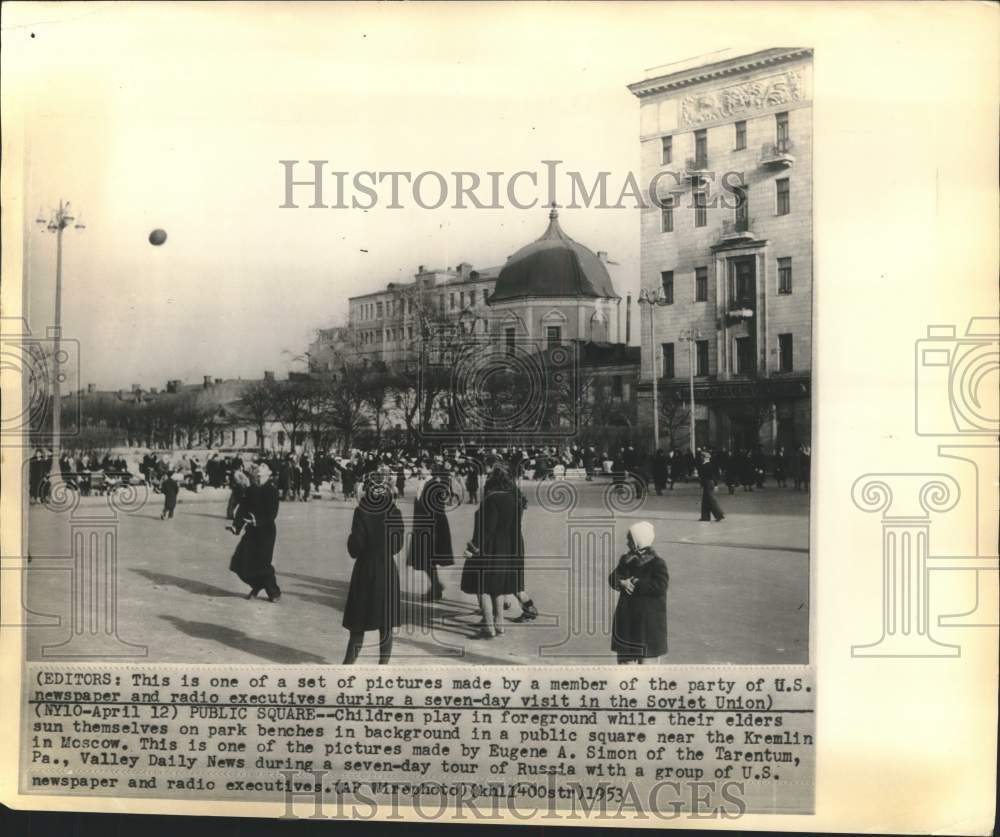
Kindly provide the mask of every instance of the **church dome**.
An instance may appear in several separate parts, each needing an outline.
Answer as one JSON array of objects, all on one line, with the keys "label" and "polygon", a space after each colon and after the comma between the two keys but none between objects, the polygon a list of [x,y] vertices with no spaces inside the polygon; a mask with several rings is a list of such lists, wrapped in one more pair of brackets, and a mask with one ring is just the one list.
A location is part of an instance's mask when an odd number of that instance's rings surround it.
[{"label": "church dome", "polygon": [[517,251],[501,268],[490,303],[534,296],[543,297],[565,297],[618,298],[605,265],[597,255],[565,234],[558,222],[558,212],[553,208],[549,216],[550,222],[546,231],[540,238]]}]

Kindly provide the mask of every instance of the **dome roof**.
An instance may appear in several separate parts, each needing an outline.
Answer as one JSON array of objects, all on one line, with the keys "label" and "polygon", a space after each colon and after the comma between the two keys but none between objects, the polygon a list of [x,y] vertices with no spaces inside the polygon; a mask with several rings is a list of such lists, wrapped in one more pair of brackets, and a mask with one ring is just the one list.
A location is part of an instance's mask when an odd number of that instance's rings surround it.
[{"label": "dome roof", "polygon": [[522,248],[509,258],[501,270],[490,302],[496,302],[532,296],[553,297],[575,297],[618,298],[605,265],[597,255],[565,234],[558,223],[558,212],[552,208],[548,229],[538,240]]}]

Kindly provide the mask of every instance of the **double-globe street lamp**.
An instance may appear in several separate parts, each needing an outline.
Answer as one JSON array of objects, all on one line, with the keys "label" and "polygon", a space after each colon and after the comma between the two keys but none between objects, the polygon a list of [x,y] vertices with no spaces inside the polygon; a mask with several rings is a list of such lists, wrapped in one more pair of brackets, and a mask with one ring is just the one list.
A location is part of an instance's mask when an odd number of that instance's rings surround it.
[{"label": "double-globe street lamp", "polygon": [[47,219],[41,210],[36,222],[42,231],[56,234],[56,277],[53,340],[52,403],[52,450],[51,479],[54,484],[61,476],[60,461],[61,457],[61,376],[60,365],[63,361],[61,345],[62,260],[63,242],[63,231],[71,225],[78,231],[86,229],[81,219],[74,217],[69,200],[64,203],[61,199],[58,208],[52,211]]}]

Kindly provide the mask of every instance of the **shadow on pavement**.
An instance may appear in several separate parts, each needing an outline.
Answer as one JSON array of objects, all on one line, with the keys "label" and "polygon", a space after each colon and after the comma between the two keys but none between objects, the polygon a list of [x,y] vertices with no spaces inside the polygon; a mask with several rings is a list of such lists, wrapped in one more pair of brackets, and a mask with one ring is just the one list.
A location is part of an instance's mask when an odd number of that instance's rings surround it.
[{"label": "shadow on pavement", "polygon": [[151,581],[154,585],[173,586],[192,594],[216,598],[226,597],[245,598],[245,595],[196,580],[164,574],[138,568],[131,568],[131,572],[138,574]]},{"label": "shadow on pavement", "polygon": [[241,631],[214,623],[190,621],[162,614],[158,617],[168,622],[184,634],[195,638],[212,640],[221,644],[275,663],[298,664],[328,664],[323,657],[283,645],[251,637]]}]

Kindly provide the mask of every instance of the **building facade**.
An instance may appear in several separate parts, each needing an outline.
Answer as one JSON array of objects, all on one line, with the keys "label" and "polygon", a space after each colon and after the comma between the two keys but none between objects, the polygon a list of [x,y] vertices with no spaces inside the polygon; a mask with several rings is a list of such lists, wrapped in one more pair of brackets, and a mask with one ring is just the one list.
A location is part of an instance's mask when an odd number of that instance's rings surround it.
[{"label": "building facade", "polygon": [[[628,87],[640,101],[640,140],[643,182],[653,184],[657,203],[642,211],[640,283],[651,304],[640,306],[642,346],[640,410],[652,411],[652,375],[657,374],[661,399],[686,398],[691,375],[694,379],[696,444],[723,448],[788,447],[810,443],[813,255],[812,234],[812,51],[807,49],[770,49],[746,55],[719,55],[665,67],[663,72]],[[680,448],[690,444],[686,429],[670,442]]]}]

